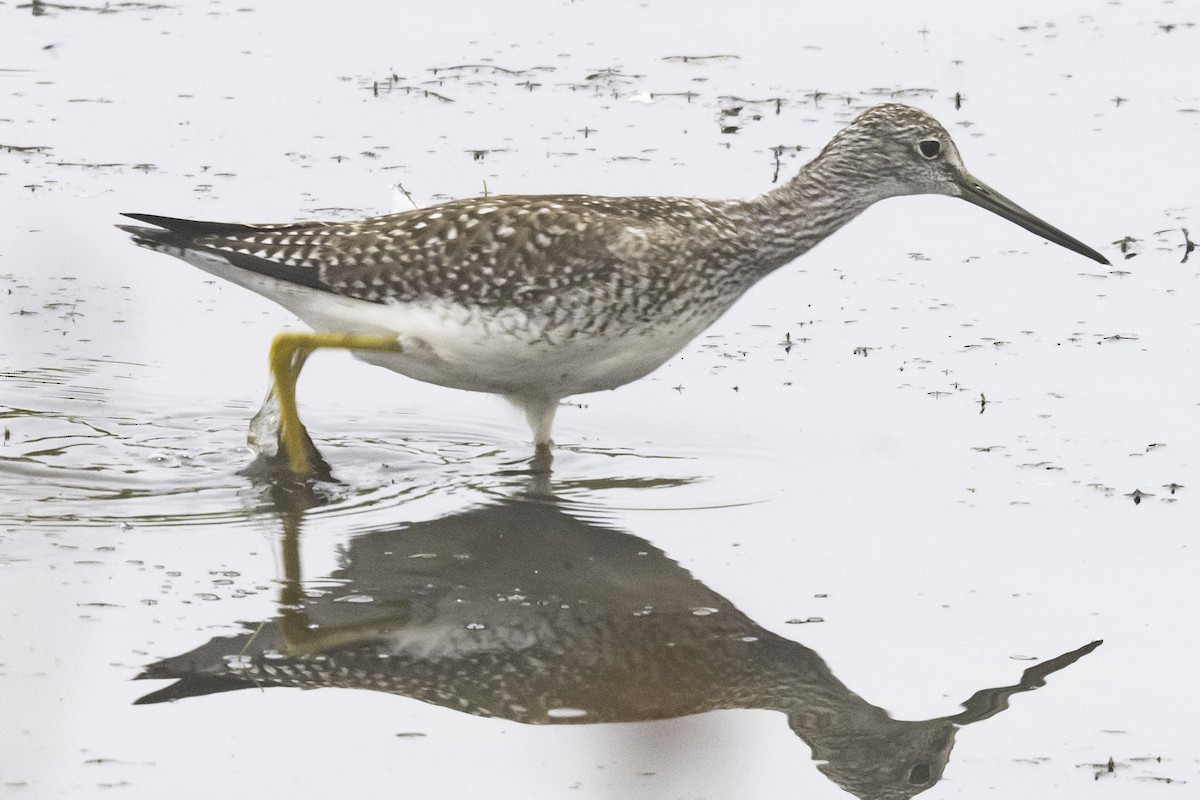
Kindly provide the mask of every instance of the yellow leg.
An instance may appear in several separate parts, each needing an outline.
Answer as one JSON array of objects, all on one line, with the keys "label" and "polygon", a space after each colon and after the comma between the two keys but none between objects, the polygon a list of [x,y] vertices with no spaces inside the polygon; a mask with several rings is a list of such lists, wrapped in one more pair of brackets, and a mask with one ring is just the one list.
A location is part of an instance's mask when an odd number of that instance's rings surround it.
[{"label": "yellow leg", "polygon": [[280,445],[286,455],[290,471],[299,475],[309,475],[313,470],[305,446],[304,429],[298,415],[296,399],[296,383],[305,360],[316,349],[327,348],[382,352],[400,352],[401,348],[395,337],[317,332],[285,332],[277,335],[272,342],[269,357],[270,370],[279,406],[280,428],[278,435]]}]

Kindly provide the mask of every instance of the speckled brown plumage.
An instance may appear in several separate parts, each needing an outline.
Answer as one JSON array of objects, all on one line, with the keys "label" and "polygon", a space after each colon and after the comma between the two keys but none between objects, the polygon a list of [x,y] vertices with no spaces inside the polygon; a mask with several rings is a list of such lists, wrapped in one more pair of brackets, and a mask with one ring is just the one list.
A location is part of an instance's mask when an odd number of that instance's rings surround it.
[{"label": "speckled brown plumage", "polygon": [[1102,261],[1100,254],[1035,218],[968,175],[946,130],[924,111],[889,103],[863,112],[790,181],[765,195],[747,200],[710,200],[664,197],[597,197],[584,195],[508,196],[458,200],[427,208],[359,220],[256,225],[198,222],[141,214],[127,215],[160,227],[125,227],[140,245],[178,257],[278,301],[318,331],[395,337],[398,352],[359,356],[415,378],[456,388],[504,394],[527,410],[539,441],[547,441],[556,401],[571,394],[615,388],[655,370],[710,325],[763,276],[798,257],[878,200],[899,194],[938,193],[966,198],[1082,254]]}]

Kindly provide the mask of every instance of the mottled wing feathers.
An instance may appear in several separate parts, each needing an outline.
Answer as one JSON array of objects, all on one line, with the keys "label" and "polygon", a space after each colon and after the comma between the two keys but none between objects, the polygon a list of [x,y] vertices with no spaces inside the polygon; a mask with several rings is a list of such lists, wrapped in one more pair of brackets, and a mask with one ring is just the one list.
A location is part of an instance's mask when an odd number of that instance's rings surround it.
[{"label": "mottled wing feathers", "polygon": [[359,220],[268,225],[221,224],[138,214],[125,215],[163,228],[124,227],[142,245],[203,251],[223,257],[236,266],[298,284],[372,302],[406,302],[422,296],[458,299],[481,305],[522,305],[551,293],[577,288],[591,289],[638,280],[647,270],[649,250],[678,247],[680,225],[667,224],[664,215],[686,221],[700,211],[698,201],[651,198],[605,198],[582,196],[505,196],[455,201],[430,208]]}]

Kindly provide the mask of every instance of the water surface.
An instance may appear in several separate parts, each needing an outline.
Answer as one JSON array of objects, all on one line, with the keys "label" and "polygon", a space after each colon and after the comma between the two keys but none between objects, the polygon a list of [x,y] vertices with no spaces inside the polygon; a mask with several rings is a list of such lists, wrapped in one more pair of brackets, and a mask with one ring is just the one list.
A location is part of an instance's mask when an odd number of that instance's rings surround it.
[{"label": "water surface", "polygon": [[[1190,611],[1200,602],[1194,541],[1200,331],[1195,221],[1197,8],[1194,3],[1007,5],[981,18],[948,2],[856,12],[776,4],[548,3],[527,14],[500,4],[355,4],[334,14],[310,3],[7,8],[0,39],[0,594],[1,786],[12,797],[249,795],[285,791],[296,797],[406,790],[432,797],[876,797],[1185,796],[1199,780],[1191,720],[1200,707]],[[574,398],[560,410],[553,477],[530,483],[525,422],[501,400],[418,384],[332,353],[315,355],[300,386],[301,413],[339,482],[291,494],[247,476],[246,427],[266,388],[266,351],[274,332],[299,324],[269,302],[132,244],[113,227],[123,210],[253,222],[380,213],[488,191],[750,196],[788,177],[863,106],[895,99],[925,108],[948,126],[973,173],[1113,260],[1108,270],[945,197],[888,200],[758,287],[710,330],[652,376],[615,392]]]}]

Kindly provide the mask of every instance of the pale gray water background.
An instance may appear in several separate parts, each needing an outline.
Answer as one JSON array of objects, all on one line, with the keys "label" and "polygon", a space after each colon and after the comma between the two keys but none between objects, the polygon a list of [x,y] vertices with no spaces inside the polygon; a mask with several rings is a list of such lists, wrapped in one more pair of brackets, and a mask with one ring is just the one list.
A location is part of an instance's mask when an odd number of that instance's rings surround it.
[{"label": "pale gray water background", "polygon": [[[267,491],[244,478],[246,425],[265,389],[269,339],[295,320],[265,300],[134,245],[112,227],[122,210],[248,222],[385,213],[398,182],[421,204],[488,191],[743,196],[770,188],[779,144],[784,181],[861,107],[894,98],[928,109],[949,128],[974,174],[1110,257],[1111,271],[947,198],[890,199],[755,289],[709,332],[649,378],[561,409],[553,487],[580,518],[645,539],[762,627],[814,649],[848,688],[902,720],[951,715],[976,690],[1015,683],[1027,666],[1102,638],[1105,644],[996,717],[962,729],[943,780],[921,797],[1192,797],[1200,784],[1197,495],[1200,490],[1200,252],[1184,262],[1184,227],[1200,241],[1200,7],[1183,2],[956,4],[649,3],[185,3],[161,7],[114,4],[109,13],[0,4],[0,617],[0,797],[428,796],[433,797],[842,797],[775,711],[719,711],[659,722],[533,726],[473,716],[389,694],[348,689],[241,691],[142,707],[131,703],[165,683],[130,680],[147,665],[278,614],[280,518]],[[317,355],[300,383],[301,414],[341,481],[332,503],[306,514],[301,545],[305,576],[328,576],[357,535],[445,518],[522,492],[528,428],[501,400],[418,384],[335,353]]]}]

